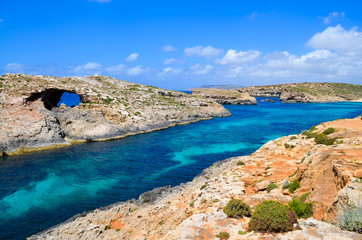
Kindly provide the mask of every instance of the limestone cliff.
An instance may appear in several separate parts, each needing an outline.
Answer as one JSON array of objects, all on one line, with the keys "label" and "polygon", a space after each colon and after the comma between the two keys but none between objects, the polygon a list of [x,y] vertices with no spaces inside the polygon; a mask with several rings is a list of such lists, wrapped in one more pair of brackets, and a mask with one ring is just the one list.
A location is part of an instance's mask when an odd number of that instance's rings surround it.
[{"label": "limestone cliff", "polygon": [[252,97],[247,93],[241,93],[237,91],[231,90],[222,89],[210,88],[194,88],[196,89],[192,89],[192,95],[200,96],[206,98],[210,99],[216,102],[221,104],[240,105],[256,105],[257,103],[256,98]]},{"label": "limestone cliff", "polygon": [[328,102],[355,101],[361,101],[362,97],[362,86],[360,85],[347,84],[337,83],[296,83],[294,84],[283,84],[275,85],[259,86],[247,87],[236,89],[242,93],[249,93],[253,97],[273,97],[278,98],[284,103],[299,103],[297,102],[305,103]]},{"label": "limestone cliff", "polygon": [[[347,207],[362,207],[362,201],[362,173],[361,169],[362,161],[362,150],[360,146],[362,139],[362,116],[354,119],[340,120],[324,123],[312,128],[308,133],[282,137],[268,142],[251,155],[231,158],[217,163],[205,170],[191,182],[173,188],[169,187],[159,188],[141,195],[139,199],[116,204],[77,216],[62,224],[31,237],[30,239],[139,239],[155,240],[162,239],[166,240],[183,239],[219,239],[216,235],[220,232],[228,232],[231,239],[362,239],[360,234],[341,230],[332,224]],[[274,200],[285,203],[295,197],[299,198],[303,193],[310,193],[306,200],[314,202],[313,208],[314,214],[312,218],[298,220],[299,228],[285,234],[265,234],[247,231],[250,218],[228,218],[223,212],[223,208],[230,199],[240,199],[250,205],[253,210],[258,203],[267,200]],[[332,145],[317,144],[315,139],[310,137],[328,130],[329,134],[327,138],[335,140]],[[290,182],[294,179],[300,179],[300,187],[292,193],[282,187],[286,180]],[[277,187],[269,192],[265,190],[270,183],[275,183]],[[329,131],[332,127],[334,131]]]},{"label": "limestone cliff", "polygon": [[[6,74],[0,77],[0,154],[13,154],[31,150],[64,145],[76,141],[93,141],[123,137],[132,134],[140,133],[168,127],[177,124],[187,123],[210,118],[230,115],[229,111],[219,104],[202,98],[184,93],[123,81],[105,76],[69,77],[64,78],[45,76],[35,76],[20,74]],[[56,106],[64,92],[77,93],[80,97],[81,102],[79,106],[69,107],[62,105],[58,107]]]}]

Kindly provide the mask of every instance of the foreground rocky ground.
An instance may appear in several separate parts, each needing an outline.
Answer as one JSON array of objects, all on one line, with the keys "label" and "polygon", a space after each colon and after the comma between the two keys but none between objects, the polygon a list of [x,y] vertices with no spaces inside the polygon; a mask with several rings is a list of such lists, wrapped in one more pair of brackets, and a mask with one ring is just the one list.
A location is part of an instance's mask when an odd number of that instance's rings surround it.
[{"label": "foreground rocky ground", "polygon": [[[116,204],[74,217],[68,221],[31,237],[30,239],[146,239],[150,240],[167,239],[220,239],[216,236],[221,232],[228,232],[231,239],[362,239],[362,234],[342,230],[332,223],[338,224],[339,218],[348,208],[357,208],[362,206],[362,150],[361,146],[362,136],[362,116],[354,119],[338,120],[321,124],[306,133],[278,138],[267,143],[251,155],[231,158],[217,163],[205,170],[191,182],[172,188],[168,187],[156,189],[141,195],[139,199]],[[239,199],[250,205],[253,210],[256,205],[265,200],[275,200],[286,204],[293,198],[300,197],[306,193],[310,193],[305,200],[313,203],[313,217],[306,219],[298,219],[298,226],[293,231],[286,233],[265,234],[249,231],[248,226],[249,218],[229,218],[224,214],[223,209],[230,199]],[[314,137],[308,138],[308,134],[318,134],[330,128],[335,130],[327,135],[327,139],[333,139],[333,145],[317,144]],[[292,193],[282,187],[286,180],[291,182],[297,178],[300,182],[300,187]],[[278,187],[268,192],[267,188],[272,182]]]},{"label": "foreground rocky ground", "polygon": [[[179,92],[123,81],[105,76],[71,77],[62,78],[46,76],[35,76],[20,74],[4,74],[0,79],[0,155],[11,154],[19,154],[27,151],[40,150],[50,147],[55,147],[81,141],[92,141],[119,138],[132,134],[141,133],[168,127],[177,124],[187,123],[209,118],[227,116],[231,114],[223,106],[215,102],[199,97]],[[64,105],[56,106],[64,92],[79,94],[81,102],[79,106],[69,107]]]},{"label": "foreground rocky ground", "polygon": [[333,102],[354,101],[362,101],[362,85],[358,85],[338,83],[295,83],[293,84],[283,84],[275,85],[257,86],[240,88],[236,90],[242,93],[247,93],[254,97],[273,97],[278,98],[284,103],[299,103],[297,102],[306,103]]}]

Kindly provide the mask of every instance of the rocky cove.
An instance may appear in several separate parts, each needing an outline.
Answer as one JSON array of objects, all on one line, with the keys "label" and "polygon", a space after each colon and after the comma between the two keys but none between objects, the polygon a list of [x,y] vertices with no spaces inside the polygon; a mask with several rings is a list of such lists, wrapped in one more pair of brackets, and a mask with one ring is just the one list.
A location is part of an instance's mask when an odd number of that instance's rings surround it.
[{"label": "rocky cove", "polygon": [[[331,172],[326,168],[327,175],[321,173],[311,174],[330,162],[325,162],[306,172],[306,176],[312,175],[312,180],[303,185],[302,172],[297,169],[307,168],[319,160],[309,159],[307,166],[305,160],[315,147],[318,157],[320,151],[329,152],[334,148],[349,147],[359,149],[360,131],[358,127],[361,121],[357,118],[352,121],[346,121],[342,126],[330,125],[338,131],[330,136],[345,138],[342,143],[331,146],[321,146],[303,135],[295,135],[275,140],[274,144],[268,143],[250,156],[236,157],[216,163],[193,181],[174,188],[162,187],[141,195],[139,199],[113,205],[76,216],[66,222],[32,237],[52,239],[96,238],[153,239],[216,239],[219,232],[228,232],[232,239],[239,239],[239,231],[247,232],[247,218],[237,219],[227,218],[222,211],[228,200],[234,198],[240,198],[254,209],[257,203],[271,198],[286,203],[292,198],[311,192],[310,197],[317,195],[317,200],[311,197],[307,200],[315,202],[315,220],[301,220],[299,225],[304,231],[297,233],[304,235],[316,231],[322,236],[329,231],[338,236],[347,236],[354,240],[356,236],[317,220],[326,220],[321,212],[329,211],[327,222],[336,217],[339,211],[331,206],[330,199],[337,196],[336,191],[327,191],[329,195],[317,191],[312,194],[316,186],[311,186],[319,179],[327,178],[333,182],[337,182],[336,190],[342,189],[352,182],[344,191],[351,189],[358,189],[358,168],[361,156],[359,152],[349,157],[353,164],[338,163],[332,166],[333,172],[341,164],[346,167],[337,173],[344,181],[331,177]],[[9,90],[2,92],[4,110],[10,111],[10,115],[2,115],[5,123],[16,119],[17,125],[12,128],[7,125],[3,134],[20,139],[29,139],[20,126],[25,125],[27,131],[32,125],[32,117],[41,124],[39,128],[47,136],[58,136],[66,142],[85,141],[89,142],[112,138],[117,138],[121,135],[108,135],[103,133],[116,129],[109,121],[117,116],[109,114],[109,108],[119,110],[122,118],[128,113],[129,117],[123,126],[136,126],[137,131],[145,119],[137,118],[144,115],[142,111],[151,105],[150,115],[157,114],[155,110],[159,108],[169,127],[178,121],[173,121],[170,125],[169,110],[180,107],[185,111],[197,111],[191,120],[196,121],[205,117],[230,115],[229,111],[210,99],[186,95],[178,92],[157,89],[160,99],[152,102],[134,100],[152,87],[142,85],[135,87],[133,83],[120,82],[132,90],[125,90],[132,101],[122,102],[116,106],[112,105],[114,95],[108,97],[106,92],[93,94],[88,88],[84,94],[79,89],[65,88],[48,86],[41,90],[35,90],[37,86],[24,90],[30,83],[32,78],[39,78],[47,81],[55,77],[17,75],[5,75],[16,79],[16,83],[8,81],[8,85],[22,83],[16,93]],[[261,103],[257,106],[238,106],[226,107],[234,113],[229,122],[225,122],[221,119],[213,119],[210,128],[208,121],[185,127],[180,132],[201,141],[196,143],[194,139],[189,147],[186,143],[190,138],[185,137],[179,150],[181,155],[176,154],[171,160],[172,164],[164,162],[157,163],[153,156],[143,163],[141,170],[146,174],[145,164],[149,162],[153,165],[159,164],[159,168],[149,175],[155,179],[169,171],[174,174],[175,169],[190,169],[190,176],[195,176],[200,170],[212,164],[214,159],[220,160],[232,156],[247,155],[258,149],[262,144],[286,133],[294,133],[296,128],[301,130],[325,119],[332,119],[360,114],[359,104],[305,105],[290,105]],[[17,210],[27,215],[26,211],[47,204],[43,199],[40,204],[31,199],[33,195],[43,198],[41,181],[38,180],[9,195],[2,193],[4,197],[0,203],[0,210]],[[67,192],[78,192],[76,187],[69,188],[67,181],[73,186],[74,177],[62,176],[59,171],[47,167],[44,172],[49,175],[43,182],[55,182],[43,191],[47,194],[53,194],[52,188],[66,195],[46,196],[54,203],[65,197],[69,198]],[[107,142],[100,150],[93,152],[88,149],[96,158],[92,164],[86,162],[79,168],[72,169],[73,166],[63,165],[64,174],[75,171],[74,176],[83,175],[80,168],[90,168],[100,160],[105,152],[112,152]],[[56,107],[59,96],[63,91],[78,93],[82,102],[78,107],[69,108],[65,106]],[[114,184],[114,179],[130,176],[113,174],[110,170],[94,180],[94,186],[105,186]],[[300,179],[302,187],[291,195],[280,188],[285,179],[291,182],[295,178]],[[196,170],[190,168],[199,154],[202,158],[210,160]],[[31,148],[35,146],[46,147],[37,134],[26,146]],[[66,148],[55,153],[60,161],[68,151],[73,155],[74,148]],[[31,204],[28,208],[18,205],[19,196],[26,197]],[[80,188],[80,194],[84,195],[88,191],[97,193],[103,190],[99,188]],[[300,125],[293,125],[297,120],[296,116],[303,116],[302,107],[309,113],[308,119],[298,120]],[[83,164],[84,152],[80,156],[68,162],[72,165]],[[92,76],[81,80],[87,82],[95,78],[102,82],[109,77]],[[160,138],[150,145],[152,149],[156,141],[165,146],[173,138],[169,135],[169,140],[162,142]],[[14,158],[9,157],[2,164],[2,169],[6,169]],[[271,237],[258,234],[250,233],[244,237],[257,238]],[[141,145],[130,155],[134,155],[146,147],[143,139]],[[195,136],[194,131],[199,125],[206,129]],[[269,192],[265,190],[271,184],[276,184],[278,188]],[[183,98],[182,103],[175,103],[173,94]],[[231,141],[224,145],[216,143],[228,137]],[[321,125],[316,131],[321,132],[331,126]],[[241,133],[237,131],[241,126],[250,130]],[[24,149],[21,140],[18,151],[23,153]],[[22,130],[11,135],[9,129]],[[104,171],[105,162],[96,167]],[[170,184],[166,180],[172,176],[165,175],[165,184],[159,186]],[[252,138],[256,131],[260,140]],[[12,96],[19,96],[14,105]],[[28,165],[25,171],[35,172]],[[201,108],[207,112],[200,117]],[[342,148],[341,153],[345,153],[349,150]],[[92,96],[92,100],[86,100],[88,95]],[[37,113],[29,116],[27,111]],[[281,171],[285,171],[284,175],[278,176]],[[182,119],[186,116],[174,115]],[[196,107],[189,110],[188,105]],[[81,178],[80,182],[90,180]],[[142,91],[133,89],[142,87]],[[232,136],[237,132],[241,136]],[[350,172],[345,176],[346,168]],[[178,184],[187,181],[181,179]],[[133,191],[130,187],[124,191]],[[39,113],[44,115],[37,119]],[[349,115],[341,114],[350,111]],[[244,142],[238,143],[242,137]],[[283,126],[279,131],[277,126]],[[190,133],[184,130],[190,128]],[[208,146],[203,146],[203,140]],[[245,165],[237,164],[242,161]],[[65,184],[63,189],[58,187]],[[180,135],[174,139],[179,140]],[[112,180],[106,180],[110,176]]]}]

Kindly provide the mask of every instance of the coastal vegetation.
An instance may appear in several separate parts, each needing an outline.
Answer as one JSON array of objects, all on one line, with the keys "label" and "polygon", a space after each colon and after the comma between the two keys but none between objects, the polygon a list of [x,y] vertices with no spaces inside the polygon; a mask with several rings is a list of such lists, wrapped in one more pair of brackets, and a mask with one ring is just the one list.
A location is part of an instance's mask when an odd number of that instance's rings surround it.
[{"label": "coastal vegetation", "polygon": [[250,206],[240,200],[236,199],[231,199],[223,209],[223,212],[229,217],[238,218],[251,215],[251,210]]},{"label": "coastal vegetation", "polygon": [[266,200],[257,205],[256,209],[252,214],[251,219],[249,223],[249,228],[251,231],[266,232],[287,232],[293,230],[293,224],[297,222],[297,218],[293,210],[289,207],[281,203],[274,201],[270,200]]}]

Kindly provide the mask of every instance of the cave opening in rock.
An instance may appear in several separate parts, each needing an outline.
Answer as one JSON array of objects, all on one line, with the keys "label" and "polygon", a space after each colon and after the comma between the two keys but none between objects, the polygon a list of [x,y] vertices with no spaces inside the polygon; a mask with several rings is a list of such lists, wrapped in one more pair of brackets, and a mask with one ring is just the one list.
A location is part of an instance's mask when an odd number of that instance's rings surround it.
[{"label": "cave opening in rock", "polygon": [[61,104],[63,103],[67,106],[70,107],[77,106],[82,102],[82,97],[76,93],[72,91],[70,91],[59,89],[47,89],[45,90],[40,92],[32,93],[26,100],[26,102],[31,102],[35,101],[39,99],[43,102],[45,108],[49,110],[52,110],[52,108],[57,107]]},{"label": "cave opening in rock", "polygon": [[57,104],[57,108],[58,107],[62,104],[64,104],[69,107],[72,107],[77,106],[81,103],[80,96],[78,94],[74,93],[65,92],[61,95],[60,100]]}]

